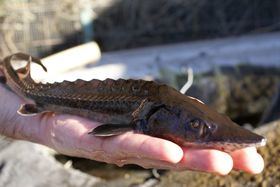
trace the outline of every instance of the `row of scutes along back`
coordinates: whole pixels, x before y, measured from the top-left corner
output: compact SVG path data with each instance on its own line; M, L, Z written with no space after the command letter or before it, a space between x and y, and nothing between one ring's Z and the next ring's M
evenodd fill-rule
M33 86L31 91L37 91L38 94L53 95L82 95L90 97L90 95L111 95L116 97L127 96L140 96L140 97L157 95L158 91L160 85L152 81L137 80L129 79L128 80L122 79L115 80L111 79L107 79L103 81L95 79L90 81L86 81L79 79L73 82L68 81L64 81L60 83L56 82L57 83L38 84L35 86Z

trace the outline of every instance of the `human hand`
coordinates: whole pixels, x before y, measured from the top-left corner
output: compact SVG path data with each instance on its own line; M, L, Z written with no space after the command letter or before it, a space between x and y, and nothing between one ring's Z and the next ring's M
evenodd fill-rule
M0 113L0 133L13 138L31 141L49 146L59 152L71 156L82 157L99 161L116 164L120 166L127 164L136 164L146 168L153 168L177 170L186 170L186 169L212 172L223 175L228 174L233 168L255 174L263 171L264 163L262 157L257 153L255 148L248 148L236 151L230 155L221 151L210 149L193 149L185 147L183 148L167 140L157 138L141 134L136 134L132 132L126 133L118 136L103 138L93 136L87 133L99 124L83 118L62 114L46 113L31 117L25 117L19 116L16 112L20 104L25 102L14 94L8 91L0 85L0 102L1 106Z

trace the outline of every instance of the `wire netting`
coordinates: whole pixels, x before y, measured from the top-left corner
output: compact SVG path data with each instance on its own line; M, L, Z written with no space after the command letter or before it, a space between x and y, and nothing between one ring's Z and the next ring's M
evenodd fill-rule
M80 31L81 28L79 20L79 9L75 5L74 1L70 0L64 1L58 4L55 0L42 1L30 0L11 0L7 1L1 0L0 11L0 57L17 51L21 51L38 56L45 55L52 52L52 50L62 45L66 46L72 43L72 45L77 44L80 39L77 37L71 38L71 40L67 40L69 36Z
M178 42L208 38L213 38L263 32L280 31L280 1L276 0L265 1L261 0L227 0L223 1L217 0L137 0L86 0L91 3L86 3L82 0L77 1L71 0L55 1L57 0L0 0L0 56L4 56L16 51L21 51L33 54L39 56L44 56L59 50L82 43L83 26L80 21L81 9L81 5L90 7L95 15L92 21L94 38L100 45L103 51L114 50L144 46Z

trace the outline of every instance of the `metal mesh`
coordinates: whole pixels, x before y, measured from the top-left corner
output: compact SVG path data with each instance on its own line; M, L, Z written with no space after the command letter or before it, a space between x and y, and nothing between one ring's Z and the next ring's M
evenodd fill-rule
M82 35L80 19L81 6L88 7L93 10L95 17L93 25L94 38L100 45L102 50L112 50L167 43L182 42L182 41L229 36L249 33L279 31L280 29L280 1L276 0L265 1L261 0L228 0L224 1L216 0L107 0L64 0L60 1L52 0L0 0L0 55L3 56L16 51L22 51L38 56L46 55L78 44L82 42Z
M35 55L40 56L50 53L57 47L65 43L77 43L81 40L80 36L75 33L80 32L81 26L79 20L79 10L78 6L74 6L75 2L71 0L63 1L47 0L49 1L23 0L12 0L7 1L2 1L0 9L0 42L1 40L0 49L0 57L17 51L21 51Z

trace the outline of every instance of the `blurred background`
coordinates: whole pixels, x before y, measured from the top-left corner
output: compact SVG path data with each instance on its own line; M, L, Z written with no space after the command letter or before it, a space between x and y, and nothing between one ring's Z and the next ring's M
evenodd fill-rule
M280 1L276 0L265 1L261 0L227 0L223 1L191 0L65 0L58 1L51 0L0 0L0 58L19 51L43 58L43 63L49 68L49 74L43 74L38 67L31 68L35 80L51 82L81 78L87 80L94 78L102 79L109 78L138 78L162 82L179 89L188 83L186 94L196 97L217 110L228 115L236 122L245 127L259 132L268 138L268 145L260 150L266 161L265 172L255 176L233 171L228 177L223 177L193 172L169 172L162 175L160 179L155 178L150 170L145 170L136 166L127 166L120 168L115 166L77 158L66 157L40 146L24 142L13 141L2 138L0 145L0 186L138 186L142 185L151 186L280 186L280 147L279 143L280 123ZM15 159L14 153L19 153Z
M280 20L279 1L275 0L268 1L256 0L251 1L245 0L227 0L222 3L218 0L214 0L210 2L205 0L175 0L171 1L167 0L141 0L64 0L59 2L59 6L55 0L44 1L20 0L0 0L0 18L1 42L0 55L4 56L18 50L27 52L37 56L43 57L52 53L93 40L97 41L102 51L108 51L171 43L211 38L217 38L240 35L272 32L280 29Z

